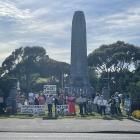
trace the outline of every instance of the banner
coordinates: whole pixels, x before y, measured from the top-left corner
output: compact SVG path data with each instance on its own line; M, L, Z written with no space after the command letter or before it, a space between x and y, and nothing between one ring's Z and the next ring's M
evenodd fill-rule
M68 115L68 105L57 105L56 108L57 115L64 116L64 115Z
M21 108L21 113L24 114L37 114L38 115L45 114L45 105L22 105Z

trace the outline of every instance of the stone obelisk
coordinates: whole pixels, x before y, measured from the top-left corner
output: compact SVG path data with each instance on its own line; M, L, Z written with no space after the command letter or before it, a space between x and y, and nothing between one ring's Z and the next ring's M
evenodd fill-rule
M73 91L77 93L76 94L82 91L83 94L86 94L88 92L89 86L88 70L87 59L87 49L86 32L86 23L84 13L81 11L76 11L74 14L72 22L72 28L71 45L71 64L70 77L70 81L71 87L75 90Z

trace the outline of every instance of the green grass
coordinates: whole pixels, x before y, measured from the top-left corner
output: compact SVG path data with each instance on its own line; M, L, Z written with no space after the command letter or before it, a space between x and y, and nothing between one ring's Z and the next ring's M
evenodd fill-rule
M30 119L41 118L45 116L46 115L38 115L40 116L34 115L26 115L20 114L16 114L14 115L0 115L0 119L5 119L12 118L25 119Z
M112 120L122 120L128 117L124 116L115 116L105 115L101 116L101 115L97 113L93 113L89 115L86 115L82 116L77 113L75 116L60 116L56 118L59 119L89 119L87 120L92 119L97 119ZM0 115L0 119L16 118L21 119L33 119L37 118L50 119L47 114L45 115L26 115L20 114L17 114L13 115ZM52 119L57 119L53 117Z
M111 120L120 120L120 121L126 118L127 118L127 117L123 115L121 116L114 115L116 116L105 115L101 116L101 115L95 112L89 115L86 115L82 116L77 113L76 116L59 116L58 119L84 119L82 120L86 119L84 120L88 119L88 120L92 119L96 119Z
M115 116L105 115L101 116L101 115L95 112L89 115L85 115L83 116L79 115L79 108L80 107L76 106L77 114L74 116L60 116L56 118L59 119L89 119L87 120L92 119L97 119L112 120L120 120L120 121L124 119L125 118L127 118L127 116L125 112L121 112L124 114L121 116ZM45 111L45 115L26 115L18 113L14 115L0 115L0 119L16 118L21 119L33 119L37 118L50 119L48 116L47 112L48 112L46 107ZM53 109L53 115L55 111L55 110L54 106ZM56 119L54 116L52 119Z

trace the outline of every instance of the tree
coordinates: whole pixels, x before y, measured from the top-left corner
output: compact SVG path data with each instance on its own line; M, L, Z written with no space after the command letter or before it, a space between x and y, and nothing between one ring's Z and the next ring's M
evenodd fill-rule
M94 68L90 67L89 68L89 80L91 84L92 87L94 87L94 89L98 91L100 87L99 79L97 73Z
M4 70L5 75L8 74L9 76L18 78L21 84L22 83L26 83L25 90L29 91L31 84L32 78L32 74L35 74L37 71L38 63L46 54L46 52L44 48L36 46L32 46L34 47L22 47L13 51L11 55L5 59L3 63L2 62L2 66Z
M18 49L16 49L16 50L12 52L12 54L5 59L2 64L2 67L4 71L3 70L4 74L9 73L15 68L16 64L18 64L21 60L21 59L23 52L23 48L22 47Z
M123 92L128 92L128 89L130 89L130 84L135 74L135 70L139 68L136 66L137 61L140 60L140 48L136 46L126 43L125 43L121 41L117 41L116 43L108 45L103 45L88 55L88 63L90 68L94 68L95 70L98 74L99 79L100 87L101 88L105 86L107 87L109 84L110 88L110 92L113 93L116 91ZM136 82L137 81L133 82L136 83ZM133 73L132 71L133 69Z
M22 91L23 89L25 93L29 92L31 90L36 89L38 83L36 83L36 80L39 78L45 78L53 76L57 78L55 79L60 79L63 71L64 72L69 73L69 64L63 62L59 62L52 59L47 55L45 50L43 47L35 46L31 47L27 46L28 47L22 47L13 51L11 55L6 58L2 64L2 69L1 67L3 74L0 74L4 76L4 77L8 76L17 78L19 80Z
M103 45L97 49L92 52L88 57L88 62L90 67L95 67L97 72L99 73L106 72L118 72L128 69L126 70L131 70L129 69L134 68L135 64L138 61L136 60L140 60L140 57L138 57L140 54L140 48L130 44L125 43L121 41L117 41L116 43L109 45Z

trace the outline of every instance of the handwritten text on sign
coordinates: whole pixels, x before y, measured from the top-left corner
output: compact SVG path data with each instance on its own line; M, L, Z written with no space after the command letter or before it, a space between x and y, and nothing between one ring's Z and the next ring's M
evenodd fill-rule
M56 94L56 85L44 85L44 93L53 95Z
M56 108L57 114L61 116L66 115L68 115L68 105L57 105Z
M40 114L38 115L42 114L45 114L45 105L22 105L21 108L21 113L24 114Z

